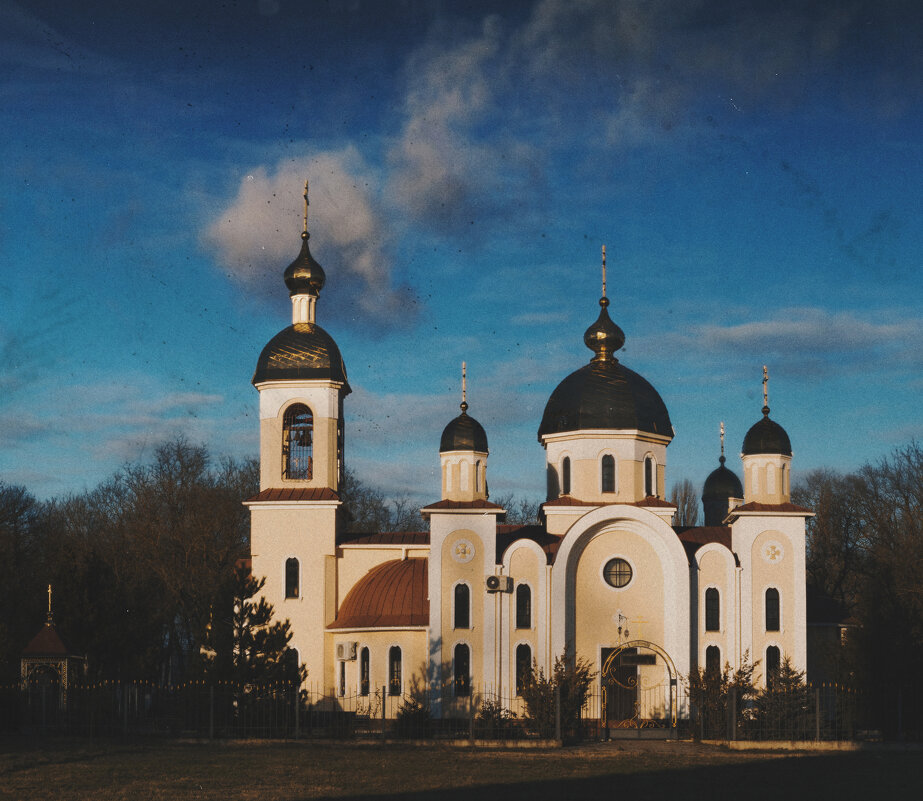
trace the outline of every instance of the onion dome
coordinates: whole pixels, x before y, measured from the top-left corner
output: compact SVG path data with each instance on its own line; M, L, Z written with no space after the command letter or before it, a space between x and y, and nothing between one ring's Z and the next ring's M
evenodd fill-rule
M407 627L428 626L429 620L428 579L428 560L420 557L401 560L391 560L375 566L350 589L340 607L336 621L328 625L328 629Z
M451 451L467 451L488 452L488 443L485 430L478 421L467 415L468 403L462 402L461 407L462 413L448 424L443 431L440 442L440 453Z
M721 525L728 512L730 498L744 498L743 487L738 476L725 466L725 457L723 452L719 459L720 465L707 477L703 487L702 500L705 516L704 525L709 526Z
M609 302L605 294L600 300L601 311L595 323L588 328L584 336L584 343L595 353L590 363L565 378L552 393L546 405L538 433L539 441L543 435L591 429L637 430L673 438L673 429L665 404L654 387L641 376L620 364L614 353L624 345L625 334L610 318L607 309Z
M310 235L305 229L302 234L302 246L298 257L289 265L284 274L284 281L289 290L291 295L306 294L317 296L324 285L326 278L324 270L311 254L308 242Z
M345 394L350 392L344 363L338 348L332 337L316 323L295 323L277 334L264 348L260 355L252 381L254 385L273 380L300 379L325 379L345 384Z
M790 440L783 427L769 418L769 406L764 406L762 410L764 417L751 427L745 437L742 449L742 455L769 454L779 454L787 456L792 456Z

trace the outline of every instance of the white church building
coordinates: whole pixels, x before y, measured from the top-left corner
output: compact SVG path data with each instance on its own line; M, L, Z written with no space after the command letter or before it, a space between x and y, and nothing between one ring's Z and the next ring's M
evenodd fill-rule
M308 669L308 683L340 697L401 696L417 681L426 683L436 715L451 715L474 690L513 699L534 662L547 673L559 655L587 659L597 672L598 715L612 725L631 718L676 720L677 682L696 668L760 660L760 683L787 657L800 670L806 666L805 520L812 512L790 503L791 441L783 428L770 418L765 391L762 414L745 436L741 450L743 482L725 464L723 441L719 466L706 479L703 491L705 526L674 527L675 507L665 499L667 452L674 433L667 408L654 386L617 359L625 334L610 318L604 289L597 318L583 335L590 359L560 382L549 398L536 434L544 452L547 492L539 525L506 525L504 510L487 497L488 437L465 403L443 432L439 446L441 488L431 487L435 500L421 510L429 532L347 534L345 510L339 495L344 469L344 406L351 391L344 362L333 338L316 321L317 300L326 280L324 270L310 254L306 213L301 252L283 274L292 300L292 324L271 339L260 354L252 381L259 394L261 492L245 502L251 513L251 562L254 575L267 577L263 591L279 618L291 620L292 646Z

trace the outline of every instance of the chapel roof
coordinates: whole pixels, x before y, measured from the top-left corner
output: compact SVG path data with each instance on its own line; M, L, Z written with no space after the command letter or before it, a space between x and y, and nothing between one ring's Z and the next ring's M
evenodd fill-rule
M52 623L46 623L27 645L22 653L23 657L66 657L72 653L60 636Z
M291 501L340 501L338 494L330 488L322 487L311 488L307 487L287 487L285 488L266 488L256 495L249 497L244 503Z

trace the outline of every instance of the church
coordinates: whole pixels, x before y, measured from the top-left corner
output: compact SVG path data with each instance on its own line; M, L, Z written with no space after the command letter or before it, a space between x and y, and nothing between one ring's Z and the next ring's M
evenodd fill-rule
M609 315L603 250L603 290L595 320L583 333L589 360L560 381L547 403L536 433L544 454L547 494L538 525L511 525L488 494L488 436L463 399L459 414L447 423L438 444L442 487L432 487L434 501L421 510L429 532L348 534L341 496L346 436L343 408L351 391L344 362L334 339L317 322L317 304L327 276L309 249L307 187L301 251L283 274L292 302L292 323L270 340L259 356L252 382L259 394L260 492L245 502L250 511L252 574L266 578L263 594L292 628L291 646L308 669L308 683L329 695L362 699L377 695L398 698L423 683L435 717L459 713L474 692L515 700L533 663L548 674L558 656L588 660L595 672L598 717L616 725L628 719L669 720L684 712L677 687L692 670L759 661L759 683L765 683L786 657L799 670L806 666L805 521L812 513L790 501L791 442L784 429L770 418L764 368L764 406L741 447L743 481L725 465L723 429L719 465L703 483L704 526L674 526L676 507L665 499L667 451L675 432L658 390L617 358L626 336Z

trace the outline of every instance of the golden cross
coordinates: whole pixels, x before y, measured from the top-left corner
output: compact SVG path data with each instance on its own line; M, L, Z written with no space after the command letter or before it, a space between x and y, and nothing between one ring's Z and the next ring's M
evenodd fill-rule
M602 296L605 297L606 295L606 247L604 244L602 247Z

